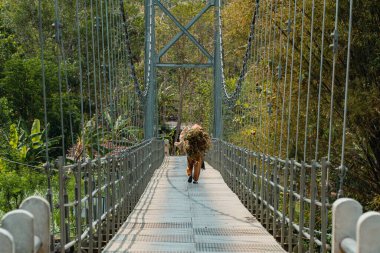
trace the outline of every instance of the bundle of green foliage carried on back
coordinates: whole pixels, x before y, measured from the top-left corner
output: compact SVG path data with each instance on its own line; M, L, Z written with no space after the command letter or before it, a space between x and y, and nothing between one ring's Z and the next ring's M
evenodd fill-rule
M204 156L206 152L210 149L211 145L211 139L208 133L201 129L195 128L197 129L190 129L187 133L185 137L185 149L188 156L192 159L198 160Z

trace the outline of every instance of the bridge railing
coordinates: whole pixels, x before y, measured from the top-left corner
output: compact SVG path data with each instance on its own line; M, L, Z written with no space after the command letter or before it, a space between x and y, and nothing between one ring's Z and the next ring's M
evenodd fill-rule
M299 163L293 160L284 160L238 147L224 141L215 139L213 143L213 147L206 158L213 167L219 169L225 181L257 219L266 227L288 252L312 252L316 251L325 252L329 250L328 240L331 236L328 232L329 217L328 212L331 206L328 202L327 191L326 180L329 164L323 159L319 165L316 161L311 164Z
M50 241L50 205L46 200L40 197L33 196L26 199L20 204L20 209L9 212L2 218L0 232L0 253L30 252L49 253Z
M332 223L333 227L332 244L333 253L376 253L380 252L379 234L380 228L380 213L371 211L363 214L363 209L360 203L352 199L346 198L341 198L334 202L333 207L333 214Z
M62 253L69 249L81 249L100 252L105 243L109 241L123 223L140 198L155 169L160 166L164 158L164 140L152 139L132 147L117 155L62 167L62 158L58 161L57 165L59 173L59 222L60 226L59 249Z

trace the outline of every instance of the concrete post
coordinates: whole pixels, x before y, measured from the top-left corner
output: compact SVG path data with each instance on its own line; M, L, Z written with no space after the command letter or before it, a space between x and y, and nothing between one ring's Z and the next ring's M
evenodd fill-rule
M15 253L34 253L34 219L32 214L27 211L23 210L15 210L6 214L3 218L1 222L3 228L7 230L13 237L15 245Z
M34 235L38 237L42 242L42 246L37 253L48 253L50 252L49 248L50 244L50 206L48 202L44 198L36 196L33 196L26 199L21 203L20 208L29 212L34 216Z
M0 253L15 253L15 247L13 237L7 230L0 228Z
M379 253L380 251L379 233L380 229L380 213L371 211L364 214L359 218L356 229L357 240L356 247L356 252L365 253Z
M362 213L362 207L359 202L355 200L347 198L341 198L333 203L333 211L332 224L333 228L332 241L332 253L345 253L341 249L340 244L343 239L347 238L351 238L356 239L356 224L359 218Z

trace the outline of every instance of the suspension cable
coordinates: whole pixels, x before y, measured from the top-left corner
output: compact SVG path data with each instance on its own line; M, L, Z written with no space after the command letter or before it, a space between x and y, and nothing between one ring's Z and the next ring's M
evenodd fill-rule
M326 6L326 0L324 0L323 3L323 10L322 27L321 40L320 61L319 85L318 88L318 96L317 117L316 134L315 155L315 161L317 161L318 157L319 139L320 119L321 102L322 84L323 65L324 59L324 38L325 26Z
M144 91L141 91L132 57L132 53L128 29L127 14L124 5L124 1L120 0L120 12L122 17L124 29L124 38L127 52L128 63L130 70L130 75L135 87L135 91L140 99L144 101L147 95L149 88L151 75L150 77L150 64L152 61L151 56L152 58L152 52L153 48L151 42L152 31L150 30L146 39L148 41L149 45L148 55L149 57L149 62L144 64L149 64L147 74L147 80L145 80L145 84ZM152 16L148 15L150 19L145 21L149 24L153 23ZM150 0L149 8L154 8ZM152 12L149 9L149 14Z
M95 25L98 26L94 22L94 21L93 0L90 0L90 9L91 15L90 13L91 21L91 32L92 50L92 54L93 72L94 92L95 112L95 122L96 134L97 150L98 154L100 152L99 131L99 118L98 120L99 115L98 108L97 87L97 70L96 65L97 59L96 61L95 44L95 33L94 29Z
M292 48L291 65L291 69L289 85L289 96L288 113L287 132L286 157L289 158L289 150L291 125L292 105L293 82L294 66L294 58L295 44L295 40L297 20L297 0L294 0L294 13L292 25L293 27L292 31L293 35L292 40ZM289 18L289 22L291 22L290 17ZM289 7L290 5L290 0L289 2Z
M224 93L225 101L230 108L234 106L240 94L242 87L243 82L245 79L248 68L247 64L249 59L250 59L251 53L250 54L253 38L254 40L254 34L256 21L256 17L260 6L260 0L256 0L256 9L252 18L248 39L246 51L243 59L243 63L242 68L240 72L239 78L235 85L235 90L230 94L228 93L224 74L223 51L222 21L221 12L219 12L218 20L218 24L220 32L220 43L221 43L220 47L222 52L220 56L221 58L222 84Z
M109 97L110 116L113 126L109 126L111 127L115 127L116 119L114 113L114 107L112 89L113 91L113 79L112 74L113 66L113 58L110 53L110 45L112 42L112 36L110 36L109 25L109 18L108 11L109 13L108 6L108 0L105 0L105 6L106 32L107 52L108 71ZM114 129L110 129L111 133L111 150L115 149L114 148L114 137L115 139L114 133Z
M100 41L100 31L99 26L103 26L103 22L99 16L99 8L98 4L99 0L95 0L96 14L96 19L97 25L96 23L97 32L96 30L97 40L97 47L98 55L97 53L98 69L99 89L99 98L100 106L101 126L101 137L102 135L101 141L101 145L100 145L104 155L105 152L104 139L104 119L103 100L102 93L103 86L101 74L102 72L102 67L100 53L100 46L101 48Z
M80 157L85 158L86 156L85 142L84 125L84 112L83 91L83 79L82 66L81 37L80 33L79 14L79 2L80 1L76 0L76 16L75 20L77 28L77 43L78 51L79 71L80 92L81 113L81 128L83 132L82 137L81 135L82 149L82 156Z
M270 135L271 133L270 128L269 119L271 116L271 105L273 89L273 83L270 81L270 88L266 81L266 89L265 87L266 93L266 99L265 103L266 113L265 112L266 118L266 124L265 128L267 132L266 135L266 149L265 153L269 155L270 149ZM272 8L273 4L271 0L269 5L267 2L267 10L270 14L271 15L266 14L266 22L265 27L269 27L268 42L265 43L267 51L266 64L265 66L267 66L266 71L266 80L270 80L270 74L271 74L270 67L270 58L271 56L270 47L272 36ZM269 18L269 23L268 21ZM269 100L268 98L269 95Z
M342 128L342 138L341 157L340 172L341 170L339 186L338 197L339 198L343 196L343 184L344 180L347 170L347 168L344 163L345 155L346 130L347 120L347 112L348 94L349 76L350 56L351 44L352 22L352 18L353 0L350 0L349 15L349 29L348 33L347 52L346 74L345 86L344 107L343 127Z
M328 161L330 161L331 157L331 144L332 140L333 124L333 120L334 100L334 94L335 78L336 62L337 58L338 40L338 24L339 4L339 0L336 0L334 29L333 33L331 34L333 38L333 43L329 46L332 48L333 56L332 68L331 87L330 110L329 130L328 149Z
M268 113L273 114L273 110L274 106L273 99L274 85L273 86L274 78L275 55L276 39L276 31L275 27L274 22L272 24L274 14L272 13L276 11L277 7L277 2L279 1L275 0L277 1L271 1L270 10L270 27L272 32L273 30L273 39L269 41L272 42L272 51L271 56L269 52L268 54L268 58L270 62L268 63L271 70L270 76L271 90L271 99L268 105ZM271 137L272 136L268 135L268 147L271 146L269 143L271 141ZM275 147L273 142L272 145L272 154L276 153L275 152ZM276 132L272 133L273 137L274 140L275 138L275 133ZM276 129L276 124L274 128Z
M283 91L282 96L282 107L281 112L280 133L279 153L279 157L281 157L282 153L283 133L284 129L283 128L285 114L286 94L287 75L288 69L289 49L290 36L291 28L291 19L290 21L291 14L290 5L290 0L289 0L288 13L288 18L286 24L287 24L286 35L287 39L286 46L285 67L284 74ZM286 157L288 157L288 154L286 154Z
M111 42L112 40L111 46L113 49L113 53L111 56L112 61L113 89L112 88L113 102L112 100L115 122L115 126L118 119L120 115L119 112L119 95L120 97L119 90L119 78L120 78L118 74L119 56L119 48L118 33L118 29L114 13L115 9L114 2L114 0L110 0L110 9L111 31ZM114 148L116 144L116 148L120 145L119 136L115 128L114 146Z
M297 115L296 132L296 136L295 157L296 162L298 158L298 146L299 134L300 114L300 110L301 90L301 83L303 80L302 74L303 58L303 47L304 33L304 29L305 9L305 0L303 0L302 3L302 7L301 30L300 49L300 59L299 70L298 85L298 89L297 108Z
M59 53L57 58L58 70L58 78L59 90L60 110L60 114L61 130L62 150L62 155L64 164L66 163L65 142L64 124L63 117L64 119L63 111L63 107L62 88L61 67L61 57ZM61 39L61 30L59 16L59 10L58 1L56 0L54 1L55 15L56 20L55 24L55 28L56 34L55 33L56 38L55 39L58 44Z
M307 147L308 131L309 125L308 127L309 119L309 113L310 93L311 78L312 62L312 58L313 40L314 24L315 4L315 0L312 0L312 9L311 26L310 31L309 60L308 80L307 89L306 110L305 115L304 142L304 154L303 161L306 162L307 156Z
M262 97L263 89L261 85L264 84L264 79L263 77L264 69L262 66L261 71L262 72L257 75L259 78L256 84L256 93L259 98L259 120L258 139L257 144L258 142L258 150L263 153L262 147L265 145L262 142L264 138L263 133L263 121L262 116L263 118L262 105L263 101ZM257 50L257 60L258 58L257 64L260 65L264 65L264 57L261 55L264 54L265 56L265 48L263 31L265 30L263 22L263 12L258 7L257 11L257 15L258 19L262 22L259 22L260 26L260 33L259 38L257 38L258 42L259 42ZM261 81L260 79L261 76Z
M102 69L103 83L102 90L105 101L104 100L104 105L102 111L102 115L106 110L107 112L106 108L109 101L107 95L108 94L107 89L107 82L110 82L107 78L107 68L109 64L107 59L106 56L105 35L104 36L105 31L104 26L105 26L104 21L104 19L103 0L98 1L100 5L100 9L101 29L101 37L102 45L101 43L102 49ZM104 138L104 130L102 134L103 136L103 140ZM107 125L108 128L108 126L107 121L105 125Z
M273 154L277 153L275 151L277 143L278 133L278 125L279 109L278 104L279 106L280 89L280 85L282 76L282 63L282 34L280 26L279 28L279 53L277 69L277 80L276 107L275 127L273 146ZM282 17L283 13L282 10L283 2L281 2L280 20L282 21ZM273 54L274 56L274 51Z
M90 78L91 74L90 73L89 54L89 50L88 43L89 45L88 34L88 14L87 1L84 2L85 21L86 19L85 26L85 41L86 61L86 77L88 100L89 108L89 114L90 130L92 125L91 119L92 115L92 109L91 90L91 82ZM93 159L94 153L93 143L90 143L91 155L93 157L89 157ZM84 128L83 134L85 134L85 130ZM86 125L85 128L87 127Z
M45 167L45 171L47 175L47 190L46 197L49 203L50 207L50 212L53 213L53 199L51 181L51 171L52 169L50 165L49 154L49 144L48 129L47 106L46 78L45 73L45 65L44 52L45 48L44 41L43 29L42 14L42 0L38 0L38 14L39 24L38 28L39 32L40 52L41 69L42 81L43 105L44 105L44 116L45 138L45 160L46 162ZM52 226L52 232L55 228L53 214L51 218ZM52 245L49 245L51 252L52 250ZM12 160L7 162L13 162Z
M70 92L70 87L68 79L67 66L67 61L64 47L63 38L63 33L61 33L60 36L60 43L62 58L62 60L64 64L64 73L65 77L66 91L68 95ZM74 137L72 119L72 113L73 112L69 111L69 125L70 129L71 145L74 145Z
M48 132L47 111L47 106L46 85L45 67L44 52L44 39L42 27L42 18L41 1L43 0L39 0L38 6L39 26L39 30L40 50L40 54L42 81L43 102L44 106L44 115L45 137L45 155L46 165L49 165L49 146L48 148L49 142ZM50 166L47 166L47 172L46 170L47 175L48 185L48 194L50 193L51 195L51 189Z

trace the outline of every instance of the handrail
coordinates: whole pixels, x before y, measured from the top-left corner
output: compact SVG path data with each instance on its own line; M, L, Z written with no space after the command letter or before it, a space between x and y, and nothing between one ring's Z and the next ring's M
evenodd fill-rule
M247 207L257 218L281 243L283 247L288 246L288 250L297 245L304 245L308 244L308 248L319 249L323 252L327 252L330 247L327 240L327 225L329 222L328 211L331 206L328 202L327 185L323 183L317 185L317 181L325 182L328 169L330 164L324 159L319 162L314 162L310 164L299 163L292 159L283 160L269 155L248 150L219 139L213 139L213 147L205 158L212 166L220 171L225 181Z
M33 196L24 200L20 205L20 209L11 211L4 215L1 221L0 236L0 253L31 252L30 249L34 249L34 252L45 253L49 253L50 241L50 205L43 197Z
M117 228L121 226L137 202L155 169L160 166L164 158L164 144L163 140L153 138L145 141L126 150L118 155L93 160L66 166L62 166L62 161L57 162L60 189L59 194L60 238L60 245L59 249L62 253L73 247L80 248L84 247L90 250L96 249L100 252L105 241L109 241L116 232ZM70 187L74 186L74 194L70 194Z
M331 248L333 253L371 253L380 252L380 244L378 240L378 231L380 231L380 213L374 212L368 212L362 215L362 207L357 201L350 199L339 199L332 205L328 203L327 194L326 177L330 164L323 158L320 163L314 162L312 164L298 163L293 160L281 160L277 158L244 149L218 139L213 139L213 149L208 153L206 158L213 167L219 169L225 181L260 222L277 237L283 246L287 243L288 251L292 244L303 245L308 242L308 248L318 249L323 252L330 250L330 246L327 242L327 224L331 222L327 214L331 206L333 212L332 223L333 231ZM300 248L298 252L305 252ZM309 216L305 217L306 212Z
M332 253L375 253L380 252L380 246L378 233L380 230L380 213L372 211L367 212L363 214L363 209L360 203L355 200L348 198L341 198L333 203L333 231L332 246L333 250Z

